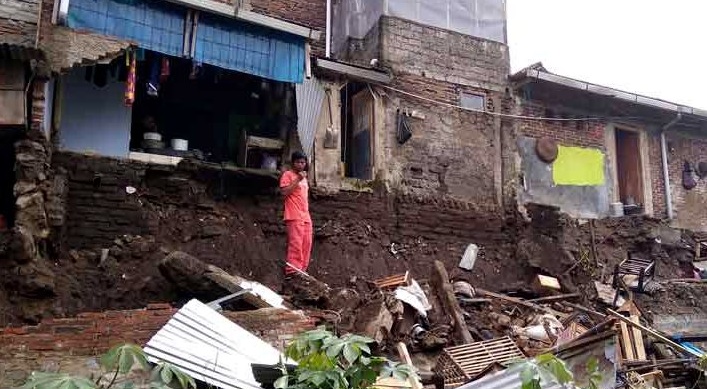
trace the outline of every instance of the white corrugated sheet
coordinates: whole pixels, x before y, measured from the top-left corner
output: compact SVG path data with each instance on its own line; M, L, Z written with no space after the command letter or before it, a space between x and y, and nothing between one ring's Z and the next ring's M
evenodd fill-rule
M325 91L318 80L313 78L305 78L301 84L296 84L296 100L298 121L297 126L298 133L304 152L311 160L315 134L318 123L323 101L325 96Z
M456 389L520 389L522 386L522 381L520 377L520 373L523 367L519 365L515 365L508 368L508 369L488 375L480 379L463 385ZM541 387L544 389L563 389L562 385L555 383L546 383L541 380Z
M151 362L166 361L178 367L196 379L220 388L229 389L259 389L260 385L254 378L251 367L251 363L268 364L277 364L280 360L281 354L278 350L199 301L192 299L173 316L147 343L145 351Z

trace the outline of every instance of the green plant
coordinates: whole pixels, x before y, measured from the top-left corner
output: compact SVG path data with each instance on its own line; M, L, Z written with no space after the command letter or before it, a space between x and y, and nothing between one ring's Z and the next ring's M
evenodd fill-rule
M521 382L521 389L542 389L541 383L557 383L576 387L573 375L563 360L551 354L543 354L531 359L520 363L522 367L520 374ZM602 378L599 367L597 358L591 358L587 364L586 370L588 381L582 389L599 389L599 384Z
M147 371L150 367L143 349L137 345L125 344L114 347L100 358L101 373L96 377L89 378L73 376L65 373L33 372L21 389L133 389L140 378L129 375L135 369ZM151 371L149 382L150 389L187 389L191 388L196 389L195 381L176 367L168 363L160 362Z
M374 341L368 338L351 334L338 337L325 329L321 328L301 334L293 340L286 350L285 355L299 363L291 376L281 361L281 368L283 375L275 383L276 389L363 389L371 387L378 377L394 377L399 379L418 378L412 366L393 362L383 357L372 356L370 346Z

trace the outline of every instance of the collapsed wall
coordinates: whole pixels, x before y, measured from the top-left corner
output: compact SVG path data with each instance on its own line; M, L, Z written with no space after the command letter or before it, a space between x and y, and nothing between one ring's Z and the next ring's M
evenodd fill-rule
M282 287L286 234L281 218L281 199L275 192L277 177L243 172L229 172L206 166L185 163L175 168L71 153L55 153L53 163L55 174L66 182L61 201L66 212L63 225L54 227L46 245L55 248L56 254L45 260L52 272L23 272L10 247L4 250L6 259L0 262L6 276L0 284L0 324L28 322L36 323L44 317L62 317L86 311L139 308L151 302L172 302L178 305L192 297L183 293L159 273L158 262L171 252L180 250L234 274L262 282L277 291ZM669 228L658 220L632 217L581 224L548 207L529 207L530 223L519 216L490 213L464 203L381 193L340 192L334 195L313 192L311 206L315 227L315 236L311 274L332 286L345 286L360 279L374 279L410 270L413 277L422 280L429 278L434 260L442 260L453 278L464 279L476 286L498 291L522 292L538 273L558 277L567 292L582 292L585 301L595 301L594 279L609 279L614 266L630 251L658 258L658 277L673 278L689 274L691 257L690 236ZM472 272L464 272L456 267L465 249L471 242L482 248Z
M46 293L38 298L21 297L22 286L5 287L2 322L36 322L44 316L62 316L88 310L137 308L154 301L178 302L185 298L158 271L156 263L173 250L183 251L235 274L260 281L276 290L281 287L286 239L284 224L281 220L281 198L274 191L277 185L276 177L227 172L210 167L184 164L176 168L108 158L58 152L54 156L52 165L57 175L66 179L65 222L49 239L49 246L57 248L51 269L55 273ZM426 277L435 258L454 268L469 242L484 246L484 259L472 277L480 282L503 283L510 276L499 269L509 266L514 274L524 266L514 262L513 225L506 225L501 215L481 211L466 203L399 196L381 193L341 192L337 194L312 194L311 208L315 225L315 239L311 274L333 286L346 285L352 277L376 278L410 269L416 277ZM5 261L3 266L12 268L11 262Z

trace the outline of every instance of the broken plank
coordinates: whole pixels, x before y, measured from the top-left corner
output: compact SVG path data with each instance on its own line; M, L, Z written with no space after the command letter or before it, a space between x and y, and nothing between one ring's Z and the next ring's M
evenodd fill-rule
M464 344L473 342L474 340L466 325L461 308L454 294L452 286L449 281L449 277L442 261L436 260L434 264L434 269L431 280L433 285L442 304L444 310L447 315L451 316L454 323L455 333L459 341Z
M533 303L528 301L498 293L492 292L482 289L476 288L477 295L485 296L495 298L526 307L537 311L544 312L557 316L562 318L568 315L555 310L548 307L544 307Z
M628 332L628 325L624 322L619 323L620 327L621 340L624 358L625 360L632 361L636 360L633 350L632 341L631 343L631 338Z
M632 328L633 332L634 343L636 354L636 358L639 360L647 360L647 358L645 350L645 346L643 341L642 332L638 328L634 327ZM635 315L631 315L630 320L635 323L639 323L639 318Z
M408 350L406 346L403 342L398 342L396 345L398 353L403 362L412 367L414 366L410 355ZM413 389L422 389L422 384L414 377L409 377L409 381Z
M535 303L540 303L553 302L576 298L577 298L581 297L579 293L571 293L567 294L562 294L562 295L542 297L534 299L527 300L528 302Z
M567 302L563 303L570 307L581 311L590 314L594 315L600 318L606 318L607 315L601 313L590 309L578 304L571 303Z

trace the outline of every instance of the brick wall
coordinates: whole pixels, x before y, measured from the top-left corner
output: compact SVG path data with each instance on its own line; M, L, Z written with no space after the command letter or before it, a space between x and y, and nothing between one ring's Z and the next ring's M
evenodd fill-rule
M605 131L606 123L602 121L576 122L546 121L537 121L526 120L518 122L520 135L535 138L547 137L555 140L560 144L568 146L589 147L606 150L605 141ZM556 114L539 104L524 102L522 109L523 115L537 117L551 117Z
M649 168L652 182L651 187L653 203L654 216L658 218L663 218L667 217L667 211L665 191L664 176L662 164L661 148L660 143L660 137L656 135L654 136L649 136L649 154L650 164ZM675 185L676 183L671 174L671 185Z
M669 169L671 191L676 222L680 227L703 231L707 231L707 179L701 179L695 174L693 175L697 183L696 187L690 190L684 188L682 179L684 162L688 161L694 170L700 161L707 161L707 139L690 137L685 134L668 132L667 136ZM658 141L658 152L660 146Z
M0 387L7 388L19 386L31 371L39 369L59 369L63 372L75 374L89 374L97 371L97 357L115 345L126 343L145 344L172 316L177 310L166 304L152 304L145 309L122 311L112 311L81 314L72 318L46 320L37 326L0 329ZM226 317L250 331L275 347L282 349L283 345L298 333L314 328L314 320L300 312L271 308L259 310L236 312L225 312Z
M95 246L110 246L116 237L124 235L140 235L148 232L148 222L141 206L139 197L127 193L126 187L141 188L148 165L136 162L102 157L92 157L66 152L59 152L54 155L53 165L65 171L68 184L68 192L66 206L66 243L73 248L83 247L89 242Z
M477 87L484 89L501 91L505 90L510 69L508 47L503 44L482 39L401 19L383 16L380 21L382 32L381 38L383 62L383 66L392 69L395 74L406 73L422 76L426 78L455 84Z
M320 40L312 42L312 54L324 57L325 45L326 13L326 0L249 0L252 11L314 29L318 30L321 34Z
M379 168L384 170L383 178L393 187L407 193L424 196L441 196L475 203L479 208L492 209L498 207L501 180L500 119L494 116L466 111L442 104L459 105L461 92L485 95L487 109L497 112L502 109L500 102L507 85L509 62L507 46L493 42L396 18L382 17L373 32L351 54L358 56L376 52L370 45L378 45L380 52L380 66L389 70L394 74L393 88L441 103L427 101L388 89L383 89L385 109L383 116L383 134L378 140L384 150ZM408 143L399 146L395 137L398 109L419 112L425 119L410 118L408 122L414 135Z

